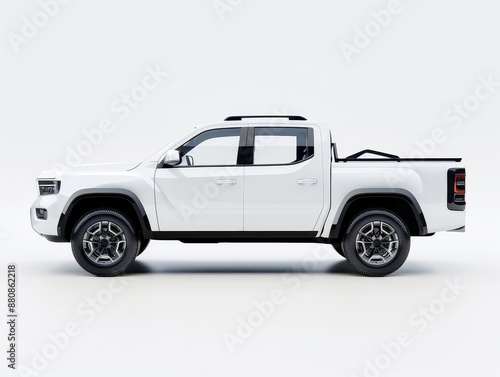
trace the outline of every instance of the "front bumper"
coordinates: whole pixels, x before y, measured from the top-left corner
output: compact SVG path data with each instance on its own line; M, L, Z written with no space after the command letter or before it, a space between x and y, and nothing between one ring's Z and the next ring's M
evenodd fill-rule
M52 195L42 195L37 197L30 210L30 217L32 228L39 234L45 237L51 241L54 241L59 238L60 240L57 230L58 223L66 201L66 198L59 194L54 194ZM37 217L37 209L42 209L46 210L46 219L40 218Z

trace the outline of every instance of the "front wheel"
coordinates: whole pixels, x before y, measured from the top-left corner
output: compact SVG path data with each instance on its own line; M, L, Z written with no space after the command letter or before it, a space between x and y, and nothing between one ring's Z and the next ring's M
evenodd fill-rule
M91 212L81 218L75 226L71 236L71 244L74 257L80 266L88 272L97 276L113 276L124 272L132 263L135 259L139 251L140 243L136 234L135 230L127 218L122 214L113 210L102 209Z
M410 247L410 235L404 223L394 214L390 212L381 210L370 210L360 214L350 223L342 241L342 248L346 258L353 267L359 272L365 275L372 276L384 276L393 273L401 267L407 258Z

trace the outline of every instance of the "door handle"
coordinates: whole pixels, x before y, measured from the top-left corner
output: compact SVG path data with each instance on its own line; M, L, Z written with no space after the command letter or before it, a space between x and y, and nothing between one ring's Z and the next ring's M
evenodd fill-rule
M299 179L298 178L297 183L302 185L303 184L316 184L317 182L317 180L315 179Z
M234 179L217 179L216 182L218 185L231 184L231 185L236 183L236 180Z

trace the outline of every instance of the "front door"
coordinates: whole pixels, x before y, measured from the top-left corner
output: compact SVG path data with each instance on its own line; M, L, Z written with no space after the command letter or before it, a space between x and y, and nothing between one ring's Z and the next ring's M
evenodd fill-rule
M157 189L156 195L157 213L160 231L243 231L243 180L244 166L237 166L237 159L240 142L241 127L233 128L216 128L201 132L182 145L178 147L182 160L179 165L156 169L155 181Z

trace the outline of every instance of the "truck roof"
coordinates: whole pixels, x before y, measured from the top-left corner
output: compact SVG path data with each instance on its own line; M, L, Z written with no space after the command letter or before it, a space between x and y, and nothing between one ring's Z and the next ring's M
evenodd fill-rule
M234 127L235 125L248 124L262 124L278 126L285 126L289 125L298 126L316 125L329 131L330 129L329 125L324 122L318 122L310 121L304 117L299 115L249 115L241 116L238 115L234 116L229 116L225 118L223 122L212 122L194 128L198 128L215 126L222 127Z

